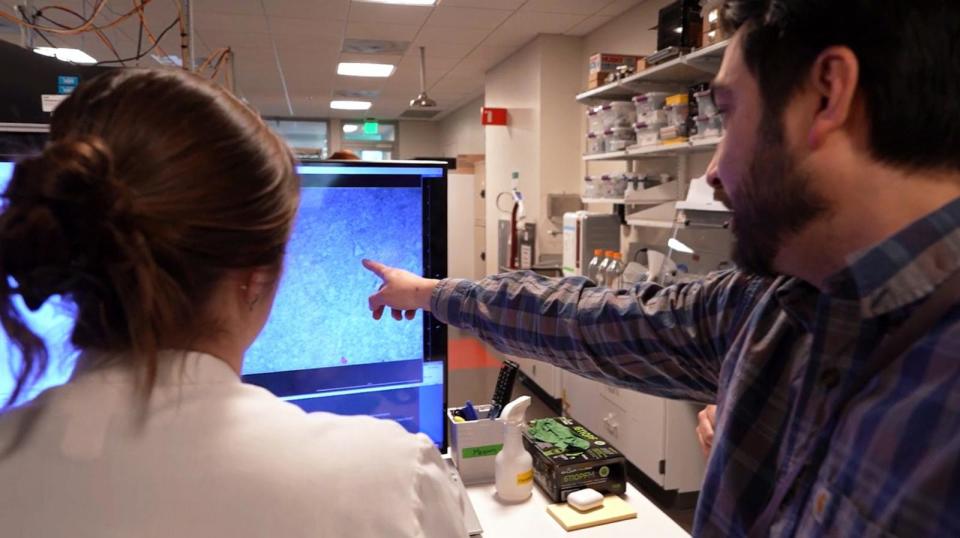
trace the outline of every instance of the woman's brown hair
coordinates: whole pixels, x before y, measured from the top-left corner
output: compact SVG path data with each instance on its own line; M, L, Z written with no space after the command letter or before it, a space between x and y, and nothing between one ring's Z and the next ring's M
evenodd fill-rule
M78 349L103 350L132 363L148 395L156 377L158 350L172 341L190 341L203 326L201 312L227 271L266 266L280 268L299 200L299 185L292 153L253 111L224 90L196 76L174 70L121 69L85 82L59 106L52 119L50 140L42 154L18 162L4 196L5 204L0 215L0 322L23 358L9 405L46 369L48 358L44 342L28 328L13 299L19 293L27 307L36 311L50 296L61 295L76 304L76 323L71 340Z

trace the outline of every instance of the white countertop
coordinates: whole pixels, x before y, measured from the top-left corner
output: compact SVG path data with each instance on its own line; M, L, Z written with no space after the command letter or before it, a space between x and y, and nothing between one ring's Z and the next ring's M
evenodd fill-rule
M637 518L569 532L564 530L546 511L549 501L538 487L534 485L532 497L523 503L507 505L496 498L494 484L470 486L466 488L483 530L483 538L545 538L562 537L583 538L623 538L627 537L690 538L688 534L654 504L628 483L625 498L637 511Z

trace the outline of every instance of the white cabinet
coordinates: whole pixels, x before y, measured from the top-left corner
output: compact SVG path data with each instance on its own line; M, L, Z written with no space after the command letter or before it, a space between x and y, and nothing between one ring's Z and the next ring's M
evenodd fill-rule
M680 493L699 491L705 467L705 461L700 451L695 432L699 407L694 404L655 397L625 389L614 387L564 371L561 375L568 415L607 439L633 464L665 490L676 490Z
M561 381L562 370L554 366L544 362L530 359L518 358L510 356L510 360L517 362L521 371L538 386L552 398L559 399L562 397L562 379Z

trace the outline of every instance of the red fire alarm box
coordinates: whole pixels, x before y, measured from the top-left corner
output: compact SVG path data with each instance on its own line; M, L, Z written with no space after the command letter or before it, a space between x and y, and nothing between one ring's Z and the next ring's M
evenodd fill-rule
M482 107L482 125L507 125L507 109L503 108L498 108Z

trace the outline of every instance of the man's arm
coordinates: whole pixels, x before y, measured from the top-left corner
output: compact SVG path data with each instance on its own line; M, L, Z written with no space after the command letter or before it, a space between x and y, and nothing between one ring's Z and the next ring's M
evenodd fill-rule
M724 353L759 296L770 282L733 271L713 274L701 281L667 287L645 283L628 290L599 289L585 277L550 279L525 271L492 276L476 282L452 279L442 281L428 280L369 261L364 264L384 279L384 287L370 298L370 307L378 317L386 306L394 309L394 317L400 319L402 312L420 308L431 311L441 321L469 331L506 354L543 360L583 376L661 396L715 403L718 377Z

